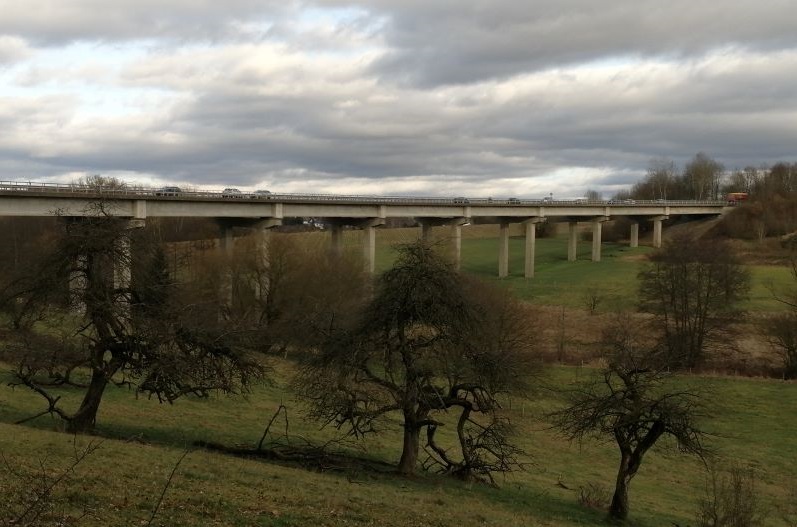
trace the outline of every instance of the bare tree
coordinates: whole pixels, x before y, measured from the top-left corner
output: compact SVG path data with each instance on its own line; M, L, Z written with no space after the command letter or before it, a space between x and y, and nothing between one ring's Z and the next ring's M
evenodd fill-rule
M273 237L266 272L267 276L259 300L262 312L266 312L270 338L281 346L300 349L318 347L329 332L338 327L348 327L371 293L372 279L367 272L360 252L344 252L338 255L331 254L325 240L288 234Z
M732 465L727 471L721 471L709 464L704 497L700 501L696 519L698 527L755 527L763 524L768 514L761 501L757 487L757 478L755 470Z
M507 470L514 465L519 451L506 439L512 428L500 412L499 394L523 390L534 364L530 349L533 339L520 309L506 296L490 292L469 282L429 246L419 243L401 247L396 264L379 278L374 295L352 327L335 330L317 352L309 357L296 384L309 403L312 417L359 435L379 430L380 418L398 412L403 418L403 447L398 472L411 475L417 465L423 429L427 431L427 450L435 465L460 477L486 476L494 470ZM460 410L456 428L461 453L455 458L437 443L436 431L443 424L436 414L455 409Z
M775 298L785 307L787 311L773 314L761 320L759 325L761 332L781 358L783 366L783 378L792 379L797 378L797 288L787 292L773 291ZM792 259L792 277L797 283L797 260Z
M590 315L595 315L597 312L599 307L604 301L605 292L596 286L593 285L586 288L582 295L582 302Z
M231 392L245 390L249 383L262 375L263 367L249 353L247 334L232 324L219 325L211 323L198 306L185 303L180 297L178 289L163 268L163 258L158 258L157 246L149 243L142 229L129 229L127 223L108 214L103 203L96 203L96 210L81 220L66 222L66 233L57 240L47 258L5 291L5 296L23 307L11 338L5 345L13 348L17 361L14 383L26 386L43 397L47 403L46 411L65 420L68 431L87 432L93 429L101 401L108 385L133 386L139 391L170 401L188 394L204 396L212 390ZM65 369L83 367L89 375L77 410L67 410L49 387L53 380L66 375ZM69 345L62 348L48 344L48 328L66 329L71 335ZM120 269L136 269L131 276L113 276Z
M724 168L722 164L700 151L685 167L684 174L692 194L692 199L703 200L715 199L719 196L720 181Z
M748 167L742 170L738 169L732 172L723 188L723 192L729 193L732 192L743 192L750 193L752 190L756 180L753 178L756 173L755 168Z
M90 512L86 507L78 516L64 506L63 489L68 488L81 463L96 452L102 446L102 441L91 441L80 447L76 436L73 441L73 456L63 468L55 469L43 459L39 460L38 469L32 470L15 466L0 452L5 472L15 481L0 503L0 525L9 525L31 527L50 525L78 525L80 520Z
M598 191L593 189L588 189L585 193L585 198L589 201L600 201L602 200L602 196L601 192Z
M123 181L117 178L110 176L104 176L100 174L94 174L82 177L78 179L77 183L79 186L83 186L100 193L104 191L117 191L127 189L127 184Z
M789 312L775 314L763 319L760 323L760 327L763 334L773 348L780 357L782 362L783 370L783 377L786 379L793 379L797 378L797 310L793 310Z
M651 160L648 167L647 178L652 191L652 199L663 199L674 198L672 188L677 176L676 164L671 159L663 158L657 158Z
M620 452L620 462L609 512L611 518L625 521L629 512L629 489L631 481L640 468L645 454L664 436L670 436L676 441L680 451L702 457L706 451L703 442L704 433L697 422L702 412L698 393L673 385L660 357L655 353L642 347L639 337L630 330L634 326L627 320L619 319L604 332L603 343L611 350L607 365L598 378L568 393L568 403L565 408L551 414L554 424L568 439L581 441L586 438L613 439Z
M693 367L701 361L709 344L727 343L727 339L733 337L728 326L741 315L737 307L749 290L749 272L741 263L726 241L715 239L695 239L686 233L669 239L662 248L651 256L651 263L639 273L640 310L653 314L664 333L664 342L668 350L671 365L677 367Z

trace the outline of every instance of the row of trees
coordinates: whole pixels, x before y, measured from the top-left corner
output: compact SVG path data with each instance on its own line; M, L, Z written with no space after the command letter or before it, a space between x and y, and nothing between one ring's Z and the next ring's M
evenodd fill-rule
M650 163L647 174L642 180L633 185L629 191L620 192L616 197L620 199L630 198L644 200L664 199L669 200L685 199L694 200L709 200L720 199L723 191L723 177L725 168L722 164L701 151L696 155L679 171L674 161L665 158L653 159Z
M776 195L784 195L797 192L797 163L779 162L769 167L757 167L748 166L743 169L733 171L729 176L726 184L729 191L736 192L746 192L755 197L764 197Z
M797 192L797 163L779 162L769 167L748 167L727 171L723 164L704 153L698 153L680 169L673 160L666 158L656 158L651 160L645 176L629 190L619 193L617 197L647 200L664 199L691 199L700 200L723 199L728 192L746 192L752 197L768 198L777 195L783 195Z

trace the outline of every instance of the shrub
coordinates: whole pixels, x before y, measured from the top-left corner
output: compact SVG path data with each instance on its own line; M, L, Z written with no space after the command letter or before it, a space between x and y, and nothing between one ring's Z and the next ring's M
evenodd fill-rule
M757 478L754 469L734 466L724 471L719 471L715 466L709 466L704 497L700 502L696 520L698 527L752 527L761 525L767 516L764 508L759 498L756 486Z
M580 505L590 509L603 510L607 510L609 503L609 490L603 485L597 482L589 482L585 485L578 488L578 501Z
M605 224L602 231L602 241L607 242L617 242L629 239L632 221L624 216ZM640 224L640 236L642 233L643 221Z

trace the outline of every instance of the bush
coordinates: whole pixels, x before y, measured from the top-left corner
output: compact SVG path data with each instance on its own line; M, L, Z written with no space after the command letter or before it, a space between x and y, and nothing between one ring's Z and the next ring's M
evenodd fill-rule
M760 325L762 333L776 352L781 358L783 366L783 378L788 379L793 379L797 378L797 310L792 310L791 312L781 313L769 316L761 321Z
M578 488L578 501L580 505L590 509L601 510L607 510L609 503L609 490L602 484L595 482L589 482L585 485Z
M724 230L727 235L734 238L760 240L767 236L778 236L787 234L797 230L797 195L791 194L770 194L758 198L753 201L740 205L731 212L723 217L722 224Z
M756 486L757 478L754 469L734 466L727 470L720 472L716 467L710 466L708 472L704 497L700 502L696 520L698 527L752 527L761 525L767 516L764 508L759 498Z
M602 231L602 241L607 242L617 242L629 239L630 235L630 230L632 222L629 218L621 217L605 224ZM642 228L644 222L640 222L640 236L642 233Z
M548 238L553 237L556 233L555 234L556 222L544 221L536 225L536 238Z

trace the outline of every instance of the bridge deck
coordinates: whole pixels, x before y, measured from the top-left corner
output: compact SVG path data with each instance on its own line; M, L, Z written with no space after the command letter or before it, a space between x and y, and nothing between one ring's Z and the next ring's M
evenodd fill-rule
M128 187L117 189L99 189L78 185L0 182L0 216L84 216L96 214L96 203L102 203L104 212L111 215L136 218L159 217L279 218L289 217L348 218L352 219L413 217L428 218L479 218L485 221L522 221L528 218L578 218L625 216L639 217L681 215L715 215L723 213L727 206L725 201L641 200L606 201L494 198L365 196L310 194L263 194L247 193L235 194L204 190L180 191L143 187Z

